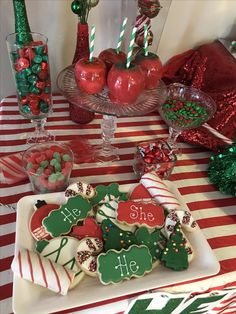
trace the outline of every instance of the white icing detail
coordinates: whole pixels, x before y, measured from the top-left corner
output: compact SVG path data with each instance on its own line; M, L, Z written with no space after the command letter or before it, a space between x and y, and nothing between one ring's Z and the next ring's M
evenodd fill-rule
M72 209L72 212L70 212L68 208L65 207L64 211L62 210L61 209L61 214L66 218L62 219L65 221L68 220L69 222L70 223L71 223L76 220L77 220L77 216L78 218L81 214L81 210L77 209Z
M39 227L33 230L32 232L37 240L41 240L45 238L50 234L48 233L47 233L44 227L45 226L40 226L42 227Z
M132 274L137 272L139 268L139 267L135 261L131 261L130 260L129 265L126 260L126 255L122 255L121 257L119 256L117 257L119 264L115 266L115 269L121 268L120 269L121 278L122 277L129 275L130 275L130 271ZM135 267L135 269L132 268ZM120 259L122 258L123 260Z
M153 214L149 212L147 213L143 212L143 210L142 206L131 205L130 210L131 210L130 217L131 219L135 220L139 220L143 221L141 220L147 221L145 220L152 221L154 220Z

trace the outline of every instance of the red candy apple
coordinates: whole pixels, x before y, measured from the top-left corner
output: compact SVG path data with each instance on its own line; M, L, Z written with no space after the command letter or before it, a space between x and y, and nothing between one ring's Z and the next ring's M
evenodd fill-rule
M135 64L131 63L129 68L126 68L126 63L122 62L117 64L114 64L109 72L108 76L107 83L109 90L109 96L111 101L122 104L130 104L135 102L139 96L143 92L145 85L145 76L140 66Z
M159 58L156 54L152 53L149 52L147 56L146 57L144 52L142 53L137 55L134 62L139 65L140 65L143 70L145 74L145 88L148 89L153 89L157 87L162 76L162 64Z
M105 63L107 68L107 71L108 73L114 63L115 64L116 64L122 61L125 62L127 57L125 53L121 51L118 53L117 54L116 49L110 48L105 50L104 50L99 54L99 58Z
M87 93L89 94L93 94L101 92L106 82L106 67L103 61L97 58L93 58L92 62L91 62L86 58L82 58L76 63L75 68L75 78L78 86L82 91Z

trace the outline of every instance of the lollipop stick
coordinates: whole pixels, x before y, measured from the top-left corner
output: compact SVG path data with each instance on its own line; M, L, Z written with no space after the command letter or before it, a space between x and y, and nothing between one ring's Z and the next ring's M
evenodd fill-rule
M122 24L120 32L117 46L116 51L117 54L119 54L121 46L122 41L124 36L124 34L126 27L127 21L127 17L125 17Z
M89 61L92 62L94 50L94 46L95 34L95 25L92 25L92 27L90 37L90 45L89 49L90 49Z
M127 57L126 68L129 68L131 61L131 60L133 49L135 38L135 36L137 29L135 26L132 31L132 33L129 46Z
M144 46L145 56L148 56L148 28L146 23L144 26Z

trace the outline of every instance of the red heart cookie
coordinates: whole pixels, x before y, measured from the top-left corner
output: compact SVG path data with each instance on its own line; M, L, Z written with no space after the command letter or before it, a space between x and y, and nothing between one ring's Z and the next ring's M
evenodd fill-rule
M90 217L87 217L84 221L82 226L74 226L71 233L69 235L74 237L80 240L86 237L92 237L102 239L102 231L99 225L98 226L94 218Z

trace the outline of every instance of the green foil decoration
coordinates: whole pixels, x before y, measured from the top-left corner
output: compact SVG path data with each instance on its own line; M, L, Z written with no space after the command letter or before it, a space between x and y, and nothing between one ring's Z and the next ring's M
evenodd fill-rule
M211 155L211 160L209 164L208 171L210 182L216 185L222 193L230 195L236 196L236 143L235 143L228 147L222 152L216 155Z
M25 0L13 0L13 4L15 20L15 32L17 33L16 40L17 44L21 44L24 45L32 41L33 41L29 24L27 16L27 13L25 4Z

